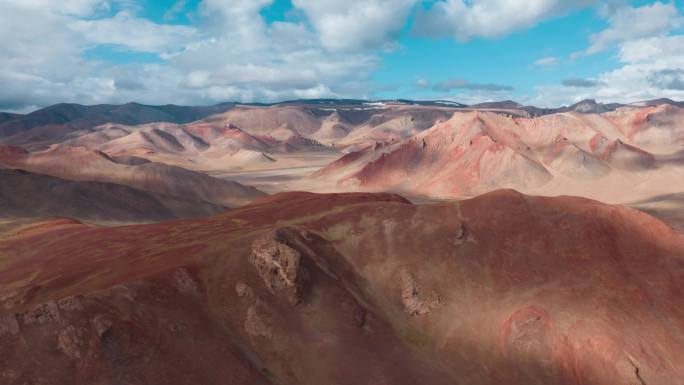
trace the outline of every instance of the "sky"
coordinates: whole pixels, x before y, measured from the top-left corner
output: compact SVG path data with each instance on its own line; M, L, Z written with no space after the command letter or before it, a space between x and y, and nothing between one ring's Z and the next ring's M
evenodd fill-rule
M664 97L684 100L684 1L570 0L63 0L0 0L0 111L26 112L62 101L89 104L137 102L151 104L209 105L226 101L269 102L303 98L333 98L449 100L470 104L479 102L510 99L542 107L568 105L588 97L603 102L627 102Z

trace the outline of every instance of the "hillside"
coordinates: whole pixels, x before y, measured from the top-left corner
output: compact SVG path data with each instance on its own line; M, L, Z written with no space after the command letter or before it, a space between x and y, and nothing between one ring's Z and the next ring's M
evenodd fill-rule
M572 197L549 198L531 197L510 191L498 191L471 200L415 206L397 196L364 194L319 195L299 193L280 194L209 219L104 229L59 221L26 228L0 241L0 252L3 256L0 321L1 372L5 383L44 382L67 384L125 379L127 383L148 383L321 384L441 384L466 383L475 385L592 384L683 384L684 299L684 237L659 221L635 210Z

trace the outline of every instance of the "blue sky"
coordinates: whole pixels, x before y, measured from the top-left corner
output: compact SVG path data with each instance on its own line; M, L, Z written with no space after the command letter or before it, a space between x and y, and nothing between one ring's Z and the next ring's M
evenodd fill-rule
M492 83L512 86L519 93L532 93L536 85L547 83L559 83L564 79L571 77L587 78L620 65L614 58L614 52L608 51L575 60L569 60L570 54L586 49L589 32L599 30L603 23L592 10L587 9L564 17L542 22L537 26L499 38L477 38L463 43L450 38L433 39L413 36L407 30L399 41L403 48L383 55L383 68L374 76L379 82L388 83L395 82L399 79L424 78L432 82L458 77L481 83ZM535 61L550 57L558 58L559 63L546 67L534 66ZM426 97L431 94L429 90L420 94Z
M63 101L90 104L135 101L154 104L210 104L225 101L275 101L283 99L325 97L447 99L468 103L508 99L543 106L569 104L588 97L607 102L625 102L659 97L684 98L684 39L681 1L565 0L466 0L73 0L69 2L0 0L4 11L0 17L1 35L25 37L7 40L0 49L0 63L5 69L0 76L0 109L24 111Z

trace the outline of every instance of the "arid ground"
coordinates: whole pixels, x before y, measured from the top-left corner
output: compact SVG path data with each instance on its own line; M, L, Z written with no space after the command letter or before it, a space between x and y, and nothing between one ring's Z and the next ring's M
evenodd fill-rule
M684 107L670 100L604 105L591 100L558 109L541 109L509 102L462 106L423 102L311 100L264 105L226 104L203 108L165 106L167 113L146 105L102 106L56 105L24 115L12 115L0 124L0 384L347 384L684 385Z

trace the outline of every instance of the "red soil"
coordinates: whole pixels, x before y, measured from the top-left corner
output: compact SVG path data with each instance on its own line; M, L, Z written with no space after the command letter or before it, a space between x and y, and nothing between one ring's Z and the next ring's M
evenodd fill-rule
M656 219L637 211L579 198L540 198L503 190L460 202L414 205L395 195L288 193L260 199L253 204L210 218L114 228L75 226L26 232L0 242L0 342L2 383L119 383L178 384L194 383L401 384L645 384L684 385L684 237ZM274 250L274 260L291 265L267 265Z

